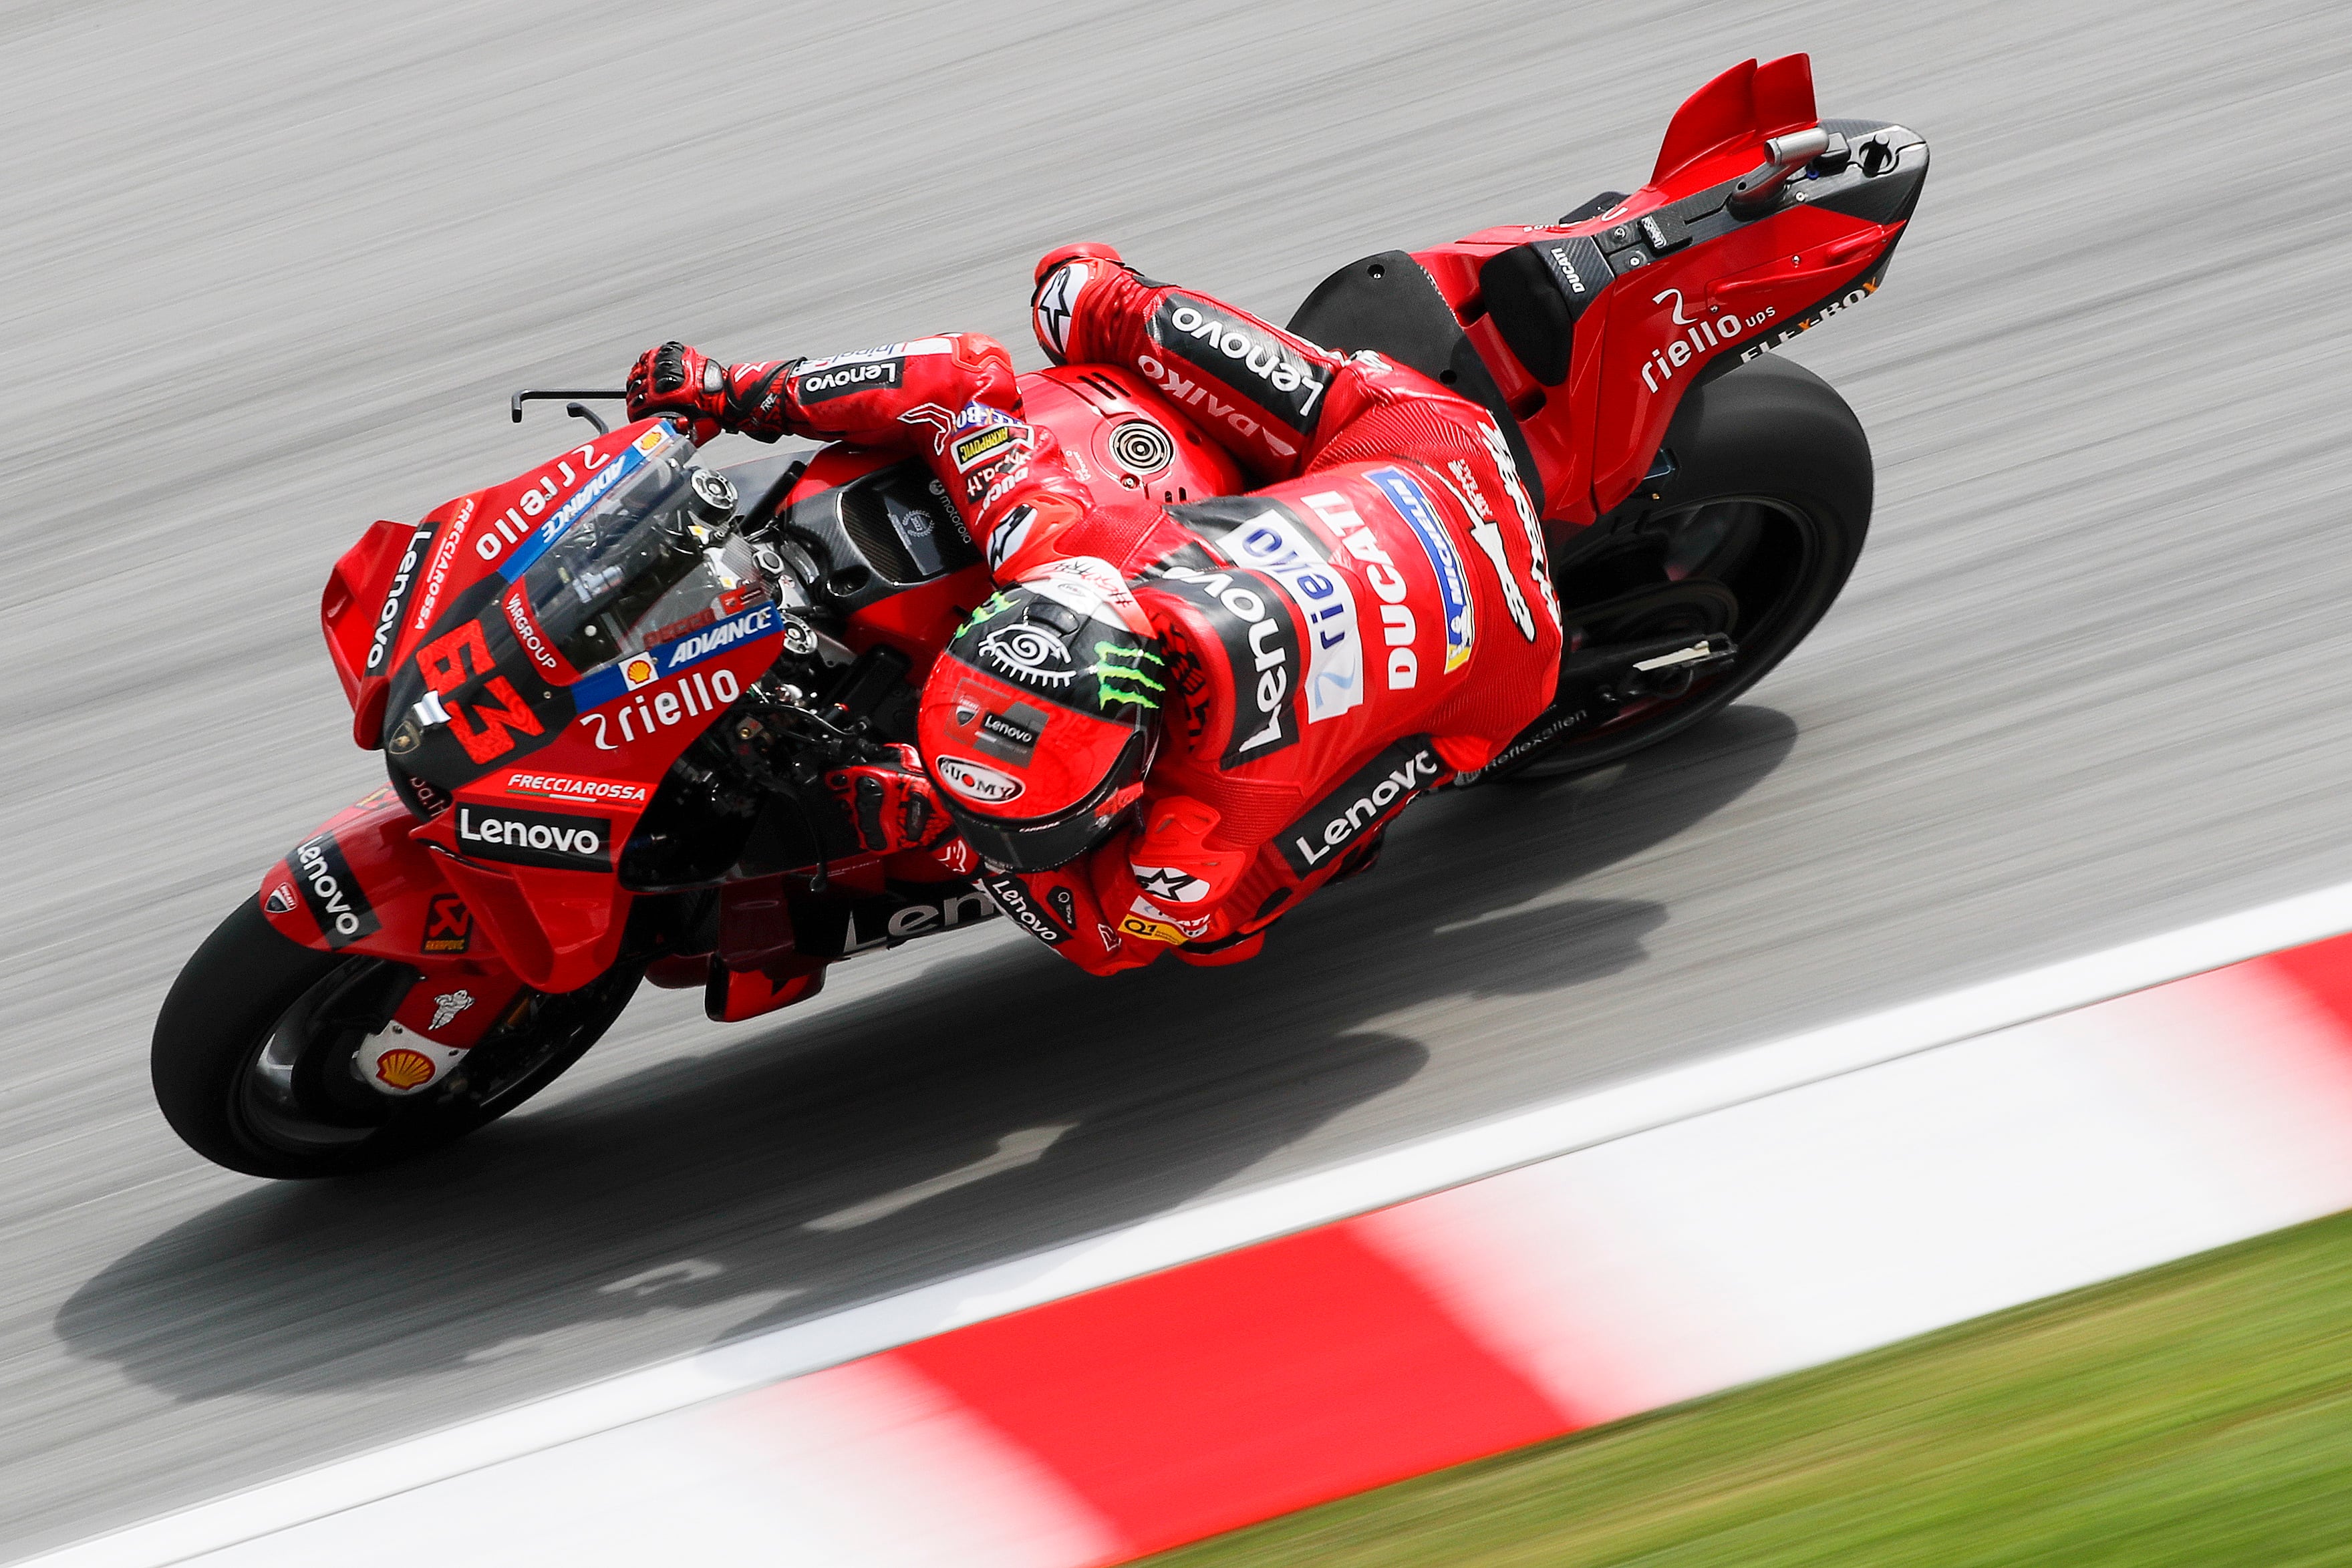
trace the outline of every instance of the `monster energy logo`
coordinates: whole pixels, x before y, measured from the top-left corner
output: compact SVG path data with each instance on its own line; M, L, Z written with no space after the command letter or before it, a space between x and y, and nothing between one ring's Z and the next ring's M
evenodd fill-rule
M1117 704L1156 708L1166 688L1146 670L1165 674L1165 664L1160 656L1149 650L1108 641L1099 641L1093 646L1097 660L1087 672L1096 676L1098 705L1107 708Z

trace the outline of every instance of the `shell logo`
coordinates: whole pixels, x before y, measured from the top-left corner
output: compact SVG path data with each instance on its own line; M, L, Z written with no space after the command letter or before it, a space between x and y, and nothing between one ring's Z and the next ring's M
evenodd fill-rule
M627 689L634 690L656 681L659 673L657 661L649 654L637 654L627 659L621 664L621 672Z
M425 1083L435 1075L436 1066L432 1060L420 1051L405 1047L384 1051L376 1062L376 1075L393 1089L406 1091Z

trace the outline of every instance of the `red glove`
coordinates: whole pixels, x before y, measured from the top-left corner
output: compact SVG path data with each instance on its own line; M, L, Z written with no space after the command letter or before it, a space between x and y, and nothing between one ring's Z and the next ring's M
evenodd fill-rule
M944 812L912 747L893 746L898 763L857 765L832 771L826 779L862 849L879 855L930 847L952 832L952 823Z
M633 420L656 413L674 413L713 422L725 429L772 441L785 431L784 421L772 407L765 418L757 405L791 364L780 361L722 366L693 347L674 340L645 351L627 375L627 412Z
M675 340L644 351L631 369L626 382L628 413L633 420L658 412L673 412L718 421L724 412L728 389L725 369L694 348Z

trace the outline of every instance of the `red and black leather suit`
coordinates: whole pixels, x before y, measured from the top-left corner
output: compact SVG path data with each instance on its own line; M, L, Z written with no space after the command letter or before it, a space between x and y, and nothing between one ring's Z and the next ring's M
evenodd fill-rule
M790 434L912 446L955 492L1000 583L1061 558L1098 557L1124 576L1160 636L1177 678L1137 821L1077 860L1053 871L990 879L1000 904L1063 955L1097 974L1141 966L1171 947L1191 962L1228 962L1255 953L1262 929L1340 871L1366 863L1395 811L1429 786L1486 764L1552 700L1562 641L1538 521L1492 416L1417 372L1371 354L1329 352L1213 298L1142 279L1104 246L1073 246L1040 262L1034 316L1039 341L1056 361L1133 366L1259 483L1246 496L1165 507L1119 492L1099 499L1046 429L1024 423L1008 352L984 335L950 334L825 360L719 367L688 349L656 373L649 352L633 382L643 406L687 407L753 436Z

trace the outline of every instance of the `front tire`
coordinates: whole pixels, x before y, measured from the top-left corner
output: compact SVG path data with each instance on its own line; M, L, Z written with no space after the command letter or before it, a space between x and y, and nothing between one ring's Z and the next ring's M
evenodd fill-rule
M1647 482L1555 564L1555 578L1570 638L1581 629L1586 645L1720 632L1734 636L1739 654L1730 669L1671 698L1636 703L1601 725L1538 748L1503 776L1518 779L1553 779L1597 770L1703 723L1763 678L1811 632L1841 591L1866 540L1875 479L1867 439L1850 406L1827 382L1795 361L1768 355L1717 376L1687 393L1663 443L1676 465L1662 481Z
M248 1175L278 1178L329 1177L373 1169L452 1142L522 1103L586 1052L617 1018L636 987L638 968L624 963L575 992L557 996L526 993L520 1007L471 1050L458 1068L427 1092L398 1098L377 1094L352 1069L359 1046L415 978L416 971L388 960L318 951L280 936L249 898L222 923L184 967L159 1014L150 1059L158 1107L183 1141L215 1163Z

